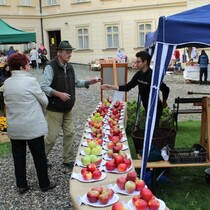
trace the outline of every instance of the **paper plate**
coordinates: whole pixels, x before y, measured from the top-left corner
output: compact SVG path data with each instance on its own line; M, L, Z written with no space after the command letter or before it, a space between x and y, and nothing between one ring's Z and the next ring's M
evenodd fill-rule
M106 205L105 203L104 205L99 203L99 201L98 201L94 203L90 203L88 200L87 195L88 194L84 195L82 199L85 204L88 205L95 207L106 207L112 205L118 201L119 200L119 196L116 194L114 194L113 198L110 200L109 201Z
M100 179L97 180L93 179L88 180L84 180L81 173L74 173L72 174L72 178L76 179L81 182L87 183L96 182L103 180L106 178L106 175L103 171L102 173L102 177L101 175Z
M160 202L160 206L158 210L165 210L166 208L165 202L159 199L156 199ZM130 210L136 209L135 208L135 207L132 202L132 198L131 200L129 200L127 204ZM147 209L149 210L149 208Z
M123 144L122 150L127 150L128 149L128 145ZM108 150L107 145L104 145L103 149Z
M132 193L127 193L126 190L121 190L117 185L116 183L113 187L113 190L117 193L119 193L124 195L133 196L141 194L140 193L139 191L135 191Z
M132 165L124 172L119 172L116 167L115 169L111 171L106 169L106 167L104 167L105 171L110 173L123 174L128 172L133 168Z

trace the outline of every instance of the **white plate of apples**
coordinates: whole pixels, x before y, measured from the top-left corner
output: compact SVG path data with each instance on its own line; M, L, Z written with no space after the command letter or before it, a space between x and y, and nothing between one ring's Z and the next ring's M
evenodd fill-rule
M165 210L166 208L165 202L160 199L157 199L157 198L152 201L149 202L153 204L151 204L147 203L147 204L143 202L140 202L140 205L138 201L136 204L137 205L139 206L139 204L141 208L142 206L142 210L146 204L148 207L147 206L147 210L151 209L149 206L147 205L151 205L155 206L155 208L151 208L153 209L161 210ZM133 210L137 208L135 205L135 202L134 203L133 199L130 199L127 204L127 205L129 209L129 210ZM159 206L158 208L157 204L158 206L157 202L158 200Z
M113 190L108 188L104 189L101 187L96 187L94 188L93 188L86 194L82 197L82 201L87 205L89 205L95 207L104 207L112 205L118 201L119 200L119 196L116 194L115 194ZM100 189L100 191L97 190Z
M113 187L113 190L116 192L121 194L134 196L135 195L139 195L141 190L146 187L144 180L140 180L137 176L137 173L135 171L131 171L127 173L126 176L120 176L116 179L116 183Z
M106 178L106 174L103 172L101 172L101 175L99 179L98 176L99 177L98 173L97 175L92 174L91 178L92 176L92 178L89 179L88 176L88 174L84 174L84 175L81 173L72 173L72 178L76 179L81 182L88 183L100 181L105 179ZM95 178L96 176L98 177L96 178Z

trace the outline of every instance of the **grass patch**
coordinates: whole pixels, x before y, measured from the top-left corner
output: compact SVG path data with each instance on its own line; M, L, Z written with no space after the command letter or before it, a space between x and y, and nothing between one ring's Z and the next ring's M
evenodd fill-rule
M165 175L169 178L169 184L164 184L158 183L158 189L156 189L156 196L161 199L165 201L166 205L172 210L205 210L210 209L210 183L206 183L205 176L205 172L204 172L207 167L187 167L183 168L173 168L169 169ZM196 143L200 143L200 133L201 121L184 121L179 123L179 129L176 136L176 148L190 148ZM135 149L133 145L132 137L128 134L128 142L131 150L132 158L136 159Z
M5 143L0 143L0 156L5 156L11 154L11 143L9 142L3 142Z

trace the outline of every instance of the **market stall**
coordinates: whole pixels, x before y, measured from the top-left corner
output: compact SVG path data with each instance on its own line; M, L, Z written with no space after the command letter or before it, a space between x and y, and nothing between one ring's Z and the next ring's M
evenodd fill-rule
M183 73L183 76L185 80L195 81L199 81L200 68L199 64L194 64L193 66L189 65L186 66ZM207 80L210 81L210 65L208 65L208 75Z
M156 116L156 110L159 92L159 87L163 80L172 57L176 48L191 47L196 47L201 48L210 46L209 31L210 33L210 14L209 12L210 8L210 4L193 9L166 17L164 16L160 17L159 20L158 26L156 31L152 33L148 33L146 37L146 42L145 46L149 52L153 55L154 62L150 96L148 103L148 108L146 126L145 130L143 154L143 159L141 169L141 178L144 179L147 165L147 162L151 145L155 124Z

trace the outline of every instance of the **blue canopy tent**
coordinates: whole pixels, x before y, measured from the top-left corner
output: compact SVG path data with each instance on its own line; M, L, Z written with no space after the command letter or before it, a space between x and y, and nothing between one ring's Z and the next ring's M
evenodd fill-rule
M152 80L151 85L151 89L149 98L147 115L146 126L145 130L144 141L141 170L141 179L144 179L145 177L146 168L150 149L153 135L156 117L157 104L160 84L161 84L165 75L167 69L171 60L173 54L176 48L181 48L189 46L200 47L210 47L210 4L204 6L193 9L180 13L166 17L164 16L159 18L159 22L157 30L153 33L149 33L146 37L146 41L145 48L149 50L153 54L154 62Z

